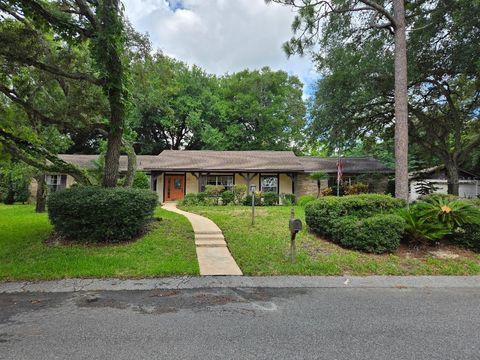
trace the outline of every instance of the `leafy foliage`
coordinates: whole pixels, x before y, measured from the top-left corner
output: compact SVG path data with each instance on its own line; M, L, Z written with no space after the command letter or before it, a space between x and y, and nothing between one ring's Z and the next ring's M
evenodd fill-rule
M264 193L263 194L263 205L268 206L270 206L277 205L279 201L279 195L275 192L266 192Z
M405 223L405 231L409 240L413 243L421 243L426 240L432 242L439 240L452 233L451 227L446 224L439 222L431 222L421 216L418 211L415 205L413 205L399 210L395 213L404 219Z
M297 202L298 205L300 206L304 206L313 201L316 200L316 197L312 195L304 195L300 196Z
M221 193L222 204L225 205L231 204L234 203L235 197L233 191L227 190Z
M51 194L48 199L48 211L49 217L57 233L71 240L82 242L88 241L99 242L117 242L129 240L142 233L150 220L158 203L157 194L149 190L126 188L118 188L110 189L106 188L77 186Z
M306 222L312 230L320 234L328 237L332 237L334 229L338 220L344 217L352 216L358 218L366 218L374 215L383 213L387 214L391 213L395 210L405 206L405 202L399 199L395 199L388 195L374 194L364 194L362 195L352 195L340 197L329 196L320 198L308 204L305 209Z
M234 195L234 200L236 204L242 204L242 202L247 192L247 185L241 184L236 184L232 187L232 191Z
M404 232L405 223L402 217L392 214L377 214L366 218L360 219L354 216L349 216L337 219L332 230L332 239L337 242L346 247L367 252L377 253L392 252L397 249Z
M281 193L280 196L281 204L285 206L291 206L296 204L296 198L295 194L285 193Z
M352 195L365 194L369 192L369 188L368 184L367 184L359 182L349 185L345 185L343 190L345 195Z
M146 189L150 189L150 182L147 175L146 176L145 172L140 171L136 171L134 177L133 183L132 186L133 188Z

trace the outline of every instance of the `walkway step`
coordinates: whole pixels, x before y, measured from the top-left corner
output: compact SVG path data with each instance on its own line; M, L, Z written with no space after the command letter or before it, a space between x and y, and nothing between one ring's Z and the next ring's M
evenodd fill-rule
M224 241L224 236L221 234L195 234L195 240L219 240Z
M214 222L202 216L177 209L176 203L167 203L162 207L166 210L178 213L186 217L191 222L195 235L195 241L197 257L201 275L243 275L241 271L229 251L222 232Z
M211 241L207 240L204 240L200 241L195 241L195 245L198 247L225 247L227 246L225 242L223 241L217 241L213 240Z

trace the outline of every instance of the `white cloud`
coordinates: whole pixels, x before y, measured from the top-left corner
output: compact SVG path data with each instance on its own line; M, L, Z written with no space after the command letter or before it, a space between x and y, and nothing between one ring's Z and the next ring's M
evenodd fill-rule
M269 66L276 71L280 69L299 76L304 81L310 81L312 77L310 58L293 57L288 60L280 46L291 37L291 24L294 14L290 8L274 4L266 5L263 0L124 0L126 15L138 31L148 32L155 48L190 64L197 64L209 72L217 74L231 73L248 68L253 69Z

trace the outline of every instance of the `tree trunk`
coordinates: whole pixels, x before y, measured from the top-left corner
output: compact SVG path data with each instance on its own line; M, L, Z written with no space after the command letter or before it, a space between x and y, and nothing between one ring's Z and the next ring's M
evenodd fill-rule
M458 167L455 161L448 160L445 163L447 177L448 189L448 194L453 194L451 195L459 196L459 174Z
M393 0L395 23L395 93L395 196L408 201L408 108L407 85L407 53L406 28L404 0Z
M35 178L37 182L36 201L36 206L35 210L37 213L41 213L45 212L46 206L46 193L45 174L43 173L39 175L35 177Z
M130 187L133 185L134 177L136 170L137 165L136 164L136 154L134 149L132 145L128 143L124 142L124 144L123 148L124 148L128 158L127 172L125 178L124 186L126 187Z
M98 12L100 21L99 30L96 41L96 49L98 53L98 58L105 73L104 83L103 87L108 96L110 111L110 115L109 128L107 140L107 151L105 157L105 165L103 183L103 187L115 187L117 183L120 153L124 128L126 93L125 88L124 71L124 67L122 63L122 57L124 49L124 42L123 25L120 10L120 4L119 0L105 0L100 3Z

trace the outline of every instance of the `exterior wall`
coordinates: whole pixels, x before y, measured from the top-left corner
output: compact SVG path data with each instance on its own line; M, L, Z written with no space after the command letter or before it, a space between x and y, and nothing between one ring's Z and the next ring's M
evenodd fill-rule
M291 194L292 192L292 181L290 177L286 174L280 174L279 177L279 194L285 193L286 194Z
M476 180L459 180L459 197L464 198L476 198L480 193L480 181ZM436 193L448 194L448 187L447 180L431 179L425 179L434 185L437 189ZM419 181L412 181L410 184L410 193L409 200L413 201L417 200L420 195L415 191L415 187Z
M235 185L248 185L246 180L238 173L235 173L234 176L234 181ZM250 182L250 185L255 185L258 191L259 183L259 178L258 174L254 176ZM249 192L249 189L247 189L247 192Z
M318 190L317 181L310 178L308 174L298 174L297 181L298 182L297 187L297 197L299 197L305 195L312 195L317 196ZM321 189L322 189L328 186L328 180L322 180L321 183Z
M186 185L185 183L186 189L186 193L198 193L198 187L199 189L198 183L198 179L190 173L186 173Z
M163 203L164 199L163 198L163 193L164 175L163 173L157 177L156 190L158 197L160 203Z

